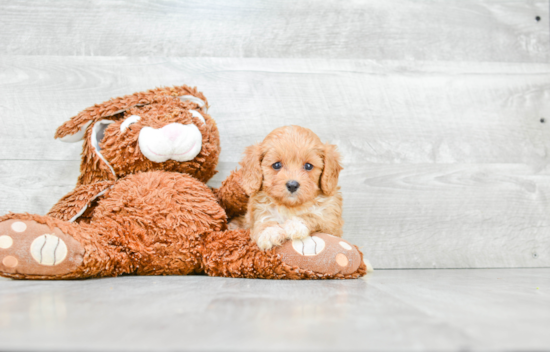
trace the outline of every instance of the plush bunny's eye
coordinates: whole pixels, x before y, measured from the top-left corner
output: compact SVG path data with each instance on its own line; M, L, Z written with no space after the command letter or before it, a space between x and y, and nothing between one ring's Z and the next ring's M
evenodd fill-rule
M135 123L141 119L141 117L137 115L132 115L130 116L124 120L120 127L121 132L124 132L130 125Z

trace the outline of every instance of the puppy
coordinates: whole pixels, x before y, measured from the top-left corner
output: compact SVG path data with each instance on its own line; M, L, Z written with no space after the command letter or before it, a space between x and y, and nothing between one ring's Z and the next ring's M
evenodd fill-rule
M251 236L261 249L266 250L281 244L287 239L302 239L314 232L322 232L341 237L343 224L342 213L342 198L338 185L338 177L341 170L340 156L334 145L323 144L317 135L307 128L296 126L285 126L274 130L261 143L248 147L245 152L245 158L241 161L242 173L241 185L250 197L244 221L246 227L251 229ZM236 219L237 223L242 220Z

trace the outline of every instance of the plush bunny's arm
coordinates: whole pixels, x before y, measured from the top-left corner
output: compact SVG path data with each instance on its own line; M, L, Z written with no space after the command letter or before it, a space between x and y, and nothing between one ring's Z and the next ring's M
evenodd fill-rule
M246 214L249 197L241 186L240 182L241 178L241 171L240 169L236 171L232 171L230 175L223 181L221 187L217 189L213 189L213 191L216 196L221 207L225 210L229 220Z
M47 215L65 221L77 221L77 222L89 220L93 208L93 204L96 199L104 194L114 185L114 181L103 181L92 184L78 186L58 201L50 210Z

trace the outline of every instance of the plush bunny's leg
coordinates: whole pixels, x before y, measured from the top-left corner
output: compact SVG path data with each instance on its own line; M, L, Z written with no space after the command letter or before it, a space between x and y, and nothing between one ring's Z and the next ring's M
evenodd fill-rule
M282 246L266 251L260 250L255 243L250 240L250 234L248 230L231 230L223 232L212 232L205 237L203 252L203 258L206 274L213 276L272 279L348 279L357 278L366 274L366 267L362 259L362 254L357 247L340 238L324 234L317 233L303 240L287 241Z
M80 225L45 216L26 214L9 214L0 218L0 275L17 279L68 279L110 275L114 265L108 264L118 257L110 255L105 250L108 246L100 242L99 237L93 228L86 224Z
M331 276L344 278L362 276L366 273L366 265L363 260L363 255L356 246L338 237L323 233L314 233L305 238L287 241L281 246L276 248L275 252L280 256L282 261L288 265L295 266Z

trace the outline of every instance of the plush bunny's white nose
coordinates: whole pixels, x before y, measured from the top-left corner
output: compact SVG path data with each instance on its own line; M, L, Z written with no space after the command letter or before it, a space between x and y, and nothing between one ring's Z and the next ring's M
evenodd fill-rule
M171 141L175 141L181 134L185 132L185 126L182 125L177 123L173 123L163 127L160 129L165 136Z
M150 160L154 162L163 162L169 159L182 162L192 160L200 153L202 146L202 135L197 127L191 124L187 125L176 123L172 123L159 129L155 129L150 127L145 127L141 129L139 137L139 146L142 153Z

